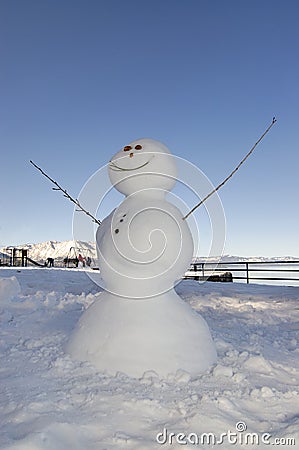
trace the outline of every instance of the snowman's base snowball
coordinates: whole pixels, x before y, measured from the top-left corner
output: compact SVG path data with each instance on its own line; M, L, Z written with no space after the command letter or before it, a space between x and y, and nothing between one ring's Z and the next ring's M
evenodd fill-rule
M74 330L66 347L67 352L75 359L83 361L89 361L100 370L114 375L118 372L123 372L130 376L140 378L147 370L154 370L161 378L182 369L194 376L205 371L215 362L217 357L215 347L205 320L199 315L172 290L162 295L140 301L118 297L106 292L102 293L100 299L94 303L85 311Z

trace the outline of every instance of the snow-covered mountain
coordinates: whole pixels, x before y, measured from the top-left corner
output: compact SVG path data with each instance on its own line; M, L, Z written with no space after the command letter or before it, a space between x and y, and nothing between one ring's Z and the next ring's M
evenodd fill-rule
M42 243L32 244L25 244L17 246L17 248L22 248L28 250L28 256L35 261L40 262L44 262L48 257L53 258L56 260L62 260L68 256L71 257L75 257L75 251L76 254L81 253L85 257L96 258L96 247L94 242L77 241L73 240L60 242L58 241L47 241ZM6 254L6 248L2 248L0 251Z
M96 247L95 242L90 242L75 240L70 240L61 242L53 240L35 244L29 244L19 245L18 248L24 248L28 249L28 254L30 258L38 262L43 262L49 257L58 260L62 260L68 256L70 257L74 257L74 249L76 249L76 254L80 253L84 256L96 259ZM245 257L230 255L223 255L221 258L217 257L197 257L193 259L193 262L231 262L242 261L246 262L255 261L292 261L299 260L299 257L286 256L282 257L265 257L259 256ZM6 253L6 249L1 247L0 252Z
M258 256L243 257L239 256L231 255L224 255L220 257L209 256L211 257L197 257L193 258L193 263L200 262L211 262L209 263L228 262L226 263L242 261L243 262L270 262L281 261L286 262L299 261L299 257L287 256L268 257Z

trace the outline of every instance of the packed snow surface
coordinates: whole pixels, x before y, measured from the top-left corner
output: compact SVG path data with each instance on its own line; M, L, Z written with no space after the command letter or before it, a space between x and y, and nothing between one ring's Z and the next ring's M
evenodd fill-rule
M45 449L57 450L76 449L101 450L110 449L207 448L237 449L284 448L299 448L299 400L298 396L299 368L298 334L299 326L299 288L295 287L226 283L200 283L193 281L183 281L175 288L181 297L207 321L217 348L218 360L207 372L195 377L182 370L164 379L159 378L154 371L148 371L138 378L132 378L123 373L112 375L98 371L91 363L74 361L63 350L68 337L84 311L103 295L84 272L76 269L20 269L6 268L0 270L0 348L1 356L0 379L0 449L36 450ZM225 435L229 431L236 434L237 444L230 443ZM246 435L255 436L255 444L244 445ZM202 446L203 433L211 433Z

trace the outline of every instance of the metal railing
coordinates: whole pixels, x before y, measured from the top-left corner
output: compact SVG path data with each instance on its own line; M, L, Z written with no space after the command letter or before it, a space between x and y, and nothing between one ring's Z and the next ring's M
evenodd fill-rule
M251 281L282 281L299 282L299 260L283 261L274 260L276 261L243 261L221 262L217 263L209 262L200 262L192 263L190 268L184 278L192 278L202 280L208 279L218 273L231 272L234 280L244 280L248 283ZM255 276L256 274L260 276ZM268 274L271 276L266 276Z

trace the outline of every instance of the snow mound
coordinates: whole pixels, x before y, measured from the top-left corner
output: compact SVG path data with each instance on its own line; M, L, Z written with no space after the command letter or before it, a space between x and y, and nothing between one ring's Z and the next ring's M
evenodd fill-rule
M123 372L132 377L140 378L148 371L154 371L162 378L175 373L183 383L186 377L185 371L193 376L204 372L216 361L217 355L208 327L204 319L177 295L170 296L166 295L140 301L120 298L102 292L100 299L96 301L85 311L76 327L66 348L72 357L81 361L89 361L100 370L114 375L118 372Z
M13 277L5 278L0 278L0 300L1 302L7 300L9 300L17 295L21 292L21 288L19 283L16 277L12 276Z

